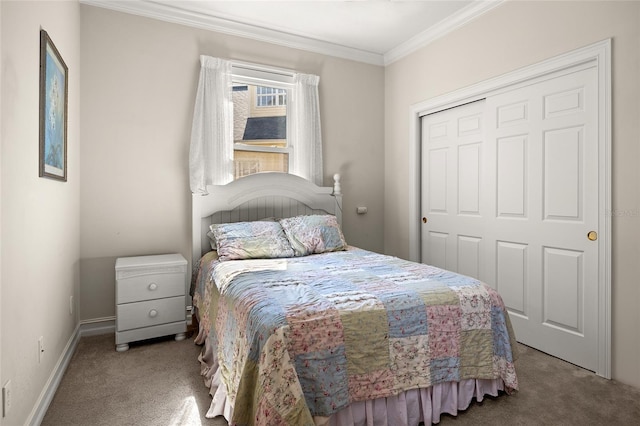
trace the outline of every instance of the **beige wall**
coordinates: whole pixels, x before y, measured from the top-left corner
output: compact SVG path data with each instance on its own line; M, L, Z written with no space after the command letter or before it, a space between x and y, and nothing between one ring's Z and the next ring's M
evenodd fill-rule
M83 5L81 9L82 107L81 252L81 319L88 320L112 317L114 313L114 263L116 257L180 251L189 260L190 246L190 194L188 180L188 157L191 123L199 70L199 55L203 54L292 69L320 76L320 95L324 149L325 185L331 185L333 173L341 173L344 194L344 233L349 244L379 251L383 249L383 154L384 68L340 59ZM355 215L356 206L369 206L369 213L363 216Z
M640 132L640 2L518 2L505 3L483 16L386 68L385 91L385 252L403 257L409 257L408 213L409 111L411 105L473 84L607 38L612 38L613 124L613 209L617 214L613 217L612 326L612 374L614 379L640 388L640 288L637 283L640 272L639 252L640 230L640 177L638 172Z
M23 2L1 1L2 72L1 79L2 110L1 167L1 223L2 233L1 256L1 363L1 383L11 380L13 392L11 410L2 424L11 425L23 424L30 419L42 391L78 324L77 308L72 316L69 311L69 299L73 294L77 302L79 295L80 223L80 140L79 136L80 114L79 96L80 82L80 9L77 2ZM39 32L42 27L48 32L69 68L68 137L68 179L66 183L38 177L39 158ZM45 350L42 361L38 363L38 336L44 336Z

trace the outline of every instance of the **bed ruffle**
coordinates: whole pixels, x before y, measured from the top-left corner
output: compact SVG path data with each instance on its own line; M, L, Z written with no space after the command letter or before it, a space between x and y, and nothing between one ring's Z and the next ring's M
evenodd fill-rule
M474 398L480 403L485 395L498 396L499 392L505 390L504 383L501 379L470 379L459 382L449 382L435 385L428 388L412 389L395 396L359 402L355 402L329 417L314 417L315 426L340 426L388 424L392 425L417 425L421 422L436 424L440 422L441 415L446 413L455 416L460 411L467 409ZM228 420L232 418L233 408L228 401L225 390L220 381L220 374L214 349L202 331L194 341L204 346L199 357L201 371L205 384L210 390L212 401L206 417L213 418L222 415Z

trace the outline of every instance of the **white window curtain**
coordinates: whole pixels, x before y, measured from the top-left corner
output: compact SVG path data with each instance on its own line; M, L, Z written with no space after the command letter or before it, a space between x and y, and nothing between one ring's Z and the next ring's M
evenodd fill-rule
M231 62L221 59L202 55L201 59L201 68L199 82L194 111L189 158L190 182L190 188L193 193L207 193L206 185L219 184L225 184L233 180L234 174L233 151L233 119Z
M292 145L292 158L290 162L290 172L307 179L319 186L323 185L323 170L321 125L318 90L319 76L296 73L294 77L294 83L290 105L291 109L291 134L289 138Z
M234 179L233 121L232 85L233 81L233 62L202 55L201 60L201 67L198 90L195 105L189 157L190 185L192 192L205 194L207 185L222 185L230 182ZM288 139L291 145L290 173L298 175L319 185L323 185L322 146L318 86L319 76L295 73L293 77L289 116L290 122ZM269 76L263 66L258 73ZM242 64L245 73L248 68L247 64ZM267 82L269 77L261 77Z

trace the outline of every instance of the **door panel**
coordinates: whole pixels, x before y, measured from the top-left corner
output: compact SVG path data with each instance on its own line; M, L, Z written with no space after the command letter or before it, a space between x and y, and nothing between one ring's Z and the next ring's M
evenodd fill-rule
M463 145L458 147L458 180L458 213L463 214L480 215L480 191L479 184L480 180L481 156L481 143L472 143L474 144Z
M429 232L428 239L428 251L430 254L431 261L431 265L444 269L446 269L447 261L446 256L447 248L447 244L448 234L444 233L436 232Z
M458 266L458 272L468 276L479 276L479 270L482 239L478 237L459 235L457 244L458 252L457 262Z
M517 314L523 317L527 317L528 301L528 276L527 272L528 246L525 244L515 243L504 241L497 241L496 266L497 271L496 276L496 289L501 295L506 306L510 307L512 314Z
M430 213L447 213L447 157L448 150L446 149L434 149L428 152L429 176L429 191L427 195L429 199L428 208Z
M543 318L544 324L554 326L577 333L583 333L582 316L582 299L584 279L581 277L583 268L583 259L584 253L576 251L544 247L544 289L544 311Z
M497 215L503 217L514 217L525 218L528 212L527 205L528 201L527 186L527 171L526 167L528 163L527 152L528 148L526 135L518 135L512 137L502 138L497 141Z
M583 207L580 198L582 192L583 182L582 171L584 144L583 127L551 130L544 133L544 202L545 220L551 219L562 220L581 220Z
M517 340L591 370L597 370L598 344L598 243L587 238L587 233L598 227L598 164L597 77L595 68L587 68L493 95L484 100L423 117L422 151L423 155L422 210L428 221L423 226L423 261L480 279L499 291L510 313Z

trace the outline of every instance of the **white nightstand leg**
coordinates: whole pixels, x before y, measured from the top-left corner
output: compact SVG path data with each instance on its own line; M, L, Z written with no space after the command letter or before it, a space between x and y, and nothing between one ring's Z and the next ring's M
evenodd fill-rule
M127 343L116 344L116 351L119 352L123 352L129 350L129 344Z
M175 335L175 341L180 341L185 339L186 338L186 334L184 333L179 333Z

